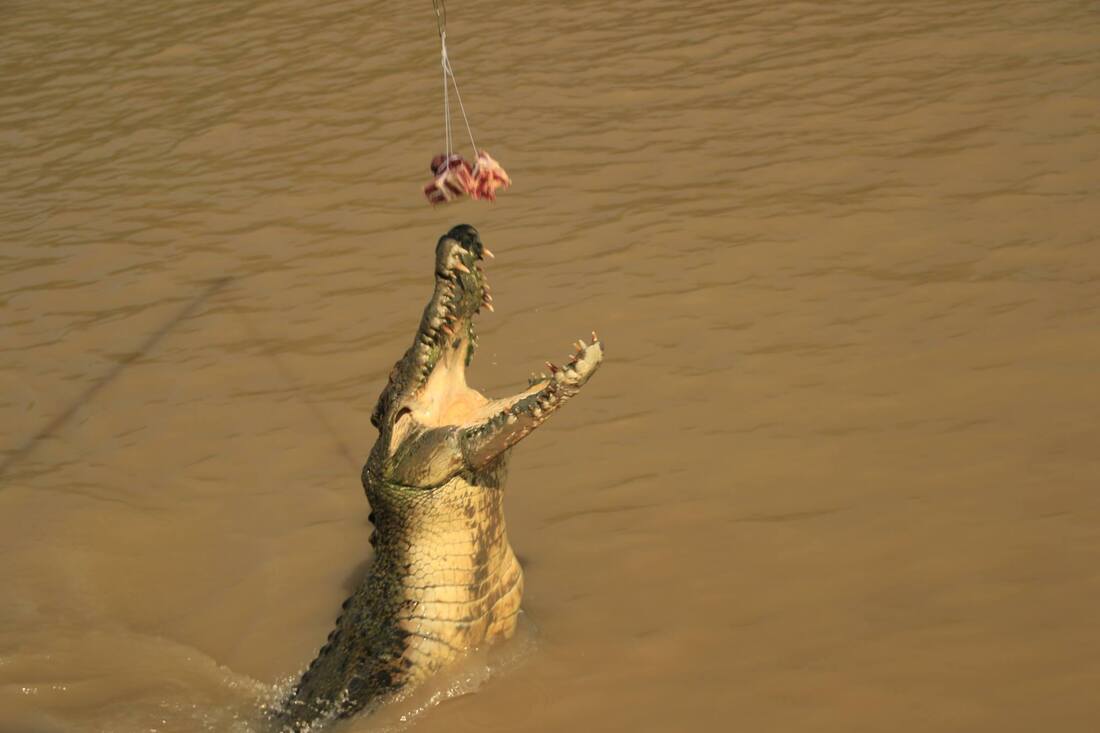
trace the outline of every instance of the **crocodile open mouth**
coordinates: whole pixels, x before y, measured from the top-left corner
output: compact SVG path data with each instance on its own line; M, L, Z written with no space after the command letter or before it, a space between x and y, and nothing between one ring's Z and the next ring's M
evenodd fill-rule
M539 422L580 385L603 355L594 335L591 347L580 340L569 362L563 367L550 366L551 373L532 380L525 391L500 399L490 399L467 384L466 371L478 343L474 320L483 307L493 311L493 300L482 263L493 255L483 244L476 229L468 225L458 225L439 240L436 249L435 288L423 314L412 345L395 367L371 420L381 430L384 415L389 417L391 451L411 434L449 425L476 431L527 415Z
M382 416L391 412L395 426L407 415L424 427L477 421L477 408L490 401L467 386L465 371L478 344L474 318L484 308L493 310L490 288L481 261L494 256L483 244L476 229L468 225L458 225L441 238L436 246L434 290L423 314L412 345L395 367L371 420L379 429Z

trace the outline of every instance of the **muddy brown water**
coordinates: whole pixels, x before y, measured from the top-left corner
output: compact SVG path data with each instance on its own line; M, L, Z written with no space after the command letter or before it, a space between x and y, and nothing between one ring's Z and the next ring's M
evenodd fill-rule
M526 627L514 664L478 657L464 672L476 692L425 709L413 731L1094 731L1100 728L1100 17L1095 2L761 2L450 2L450 51L477 139L512 172L516 185L496 203L429 208L417 192L442 136L437 38L430 3L11 1L0 16L0 731L256 731L255 708L310 660L369 559L367 509L357 473L375 435L368 417L390 367L408 343L431 286L433 242L454 223L473 223L498 255L489 268L498 310L484 316L472 383L504 395L596 327L609 357L582 395L515 451L507 503L510 534L527 570Z

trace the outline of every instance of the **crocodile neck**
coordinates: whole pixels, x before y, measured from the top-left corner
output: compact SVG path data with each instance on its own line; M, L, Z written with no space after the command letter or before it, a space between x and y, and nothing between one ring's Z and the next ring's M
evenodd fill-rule
M514 634L523 586L522 572L507 538L503 513L503 484L507 469L506 453L481 471L456 476L436 488L415 490L376 479L367 466L364 471L364 486L372 507L374 561L367 577L347 600L324 647L305 673L283 713L283 723L291 730L302 729L317 719L343 717L374 708L397 690L420 682L472 648Z

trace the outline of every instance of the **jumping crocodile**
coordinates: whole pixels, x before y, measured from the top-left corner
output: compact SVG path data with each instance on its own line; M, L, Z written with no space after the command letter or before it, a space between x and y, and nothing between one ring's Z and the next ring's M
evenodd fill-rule
M492 311L492 297L480 260L493 256L472 226L459 224L438 240L435 256L435 287L410 347L394 367L370 419L379 434L363 470L362 481L371 508L373 563L366 578L346 602L330 636L275 716L282 731L316 730L334 719L371 711L397 691L411 688L476 646L513 635L524 585L522 570L508 541L503 514L503 491L510 449L580 390L601 363L604 347L593 332L591 345L579 340L570 362L530 381L529 388L508 398L489 399L467 385L465 372L477 344L473 318L483 306Z

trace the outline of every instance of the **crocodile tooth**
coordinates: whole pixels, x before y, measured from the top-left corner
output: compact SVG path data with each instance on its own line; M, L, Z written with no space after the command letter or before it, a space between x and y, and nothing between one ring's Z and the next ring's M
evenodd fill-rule
M509 424L514 424L518 422L518 418L513 414L509 413L507 416L506 421Z
M593 329L591 333L593 344L597 343L599 340L597 334Z
M482 244L482 253L486 256L491 259L495 258L495 255L486 247Z
M471 270L460 261L454 264L453 268L457 270L465 273L470 275Z

